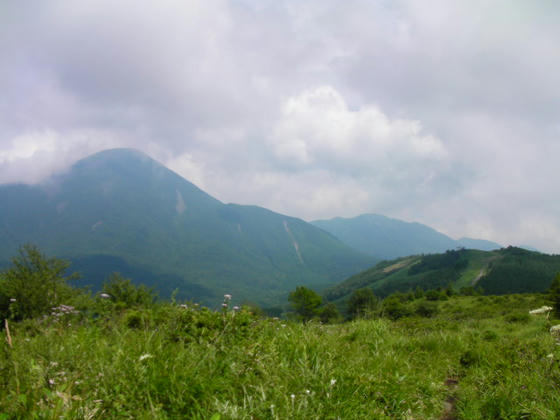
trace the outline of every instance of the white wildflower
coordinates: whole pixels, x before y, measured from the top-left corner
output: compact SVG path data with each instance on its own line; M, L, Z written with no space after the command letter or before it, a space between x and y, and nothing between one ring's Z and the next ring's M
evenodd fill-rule
M304 391L306 392L305 393L308 395L312 394L310 393L312 392L308 389Z
M101 292L100 297L104 299L108 299L112 297L108 294L106 293L102 293Z
M188 309L188 306L185 304L181 304L180 306L179 304L180 308L187 309Z
M54 385L55 384L55 380L53 379L49 379L48 382L50 385Z
M331 379L330 382L330 386L334 386L336 383L336 379Z
M546 357L550 359L554 358L554 354L550 353L552 354L548 354Z
M232 295L230 294L225 294L224 296L224 300L228 301L232 299Z
M139 361L142 361L146 359L153 358L153 355L152 355L148 353L144 354L139 357Z
M239 306L234 306L233 309L235 311L239 311L240 307L239 309Z
M13 302L11 303L18 301L14 298L10 298L10 302Z
M228 304L226 303L222 303L222 307L225 308L229 307L228 306Z
M549 306L543 306L539 308L529 311L529 314L534 314L532 315L539 314L543 314L551 311L553 308Z

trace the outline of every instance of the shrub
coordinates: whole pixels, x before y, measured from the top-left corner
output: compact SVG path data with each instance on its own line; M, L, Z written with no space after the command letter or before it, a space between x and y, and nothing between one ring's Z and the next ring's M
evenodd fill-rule
M319 312L319 317L322 323L333 323L337 322L340 318L340 314L336 305L332 303L329 303L323 307Z
M0 317L19 320L26 319L49 313L51 309L62 303L67 303L77 292L68 285L66 281L79 277L75 273L69 276L65 275L70 263L57 258L47 258L35 245L25 245L19 249L17 256L12 259L12 266L0 274Z
M127 312L124 318L124 323L127 327L135 329L143 328L145 325L145 321L143 316L140 312L136 310L132 310L132 311Z
M425 294L423 289L419 286L417 286L414 291L414 298L416 299L420 299L425 296L423 295Z
M415 313L420 316L423 317L429 318L437 314L439 309L438 306L437 302L429 301L424 301L426 300L422 301L421 301L416 304Z
M354 291L350 297L347 304L347 312L350 319L353 319L359 317L363 317L370 313L374 311L378 304L378 300L371 289L367 288L363 288Z
M433 301L442 300L446 300L448 297L446 293L442 291L434 290L428 290L425 295L427 300Z
M133 284L131 280L123 277L120 273L116 273L111 274L107 282L103 285L102 292L109 296L110 301L114 303L116 307L122 309L136 307L148 307L154 304L157 295L153 289L148 288L144 285L137 286Z
M515 312L507 315L503 318L508 322L513 323L525 323L529 322L530 318L529 314L525 312Z
M476 365L480 362L481 358L480 354L477 351L473 350L467 350L467 351L463 353L460 357L460 365L466 368L469 367Z
M494 331L490 330L485 330L482 334L482 338L487 341L493 341L497 339L498 338L498 334Z
M408 307L397 299L386 298L383 304L383 311L385 315L394 320L411 315L411 311Z
M230 340L245 336L250 332L250 326L259 318L244 308L238 311L227 311L219 312L213 311L207 308L197 309L191 307L179 306L177 307L165 307L162 314L158 316L164 324L169 337L173 341L184 341L188 342L193 341L199 342L215 338L226 332L223 339Z
M318 315L318 310L321 304L322 300L318 294L312 290L302 286L298 286L296 290L290 293L288 298L297 317L304 322L306 322Z

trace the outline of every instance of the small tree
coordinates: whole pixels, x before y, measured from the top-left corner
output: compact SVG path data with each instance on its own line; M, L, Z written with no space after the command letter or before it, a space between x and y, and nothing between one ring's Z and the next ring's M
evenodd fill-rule
M319 317L322 323L332 323L337 322L340 318L340 314L337 307L334 303L329 303L320 309L319 313Z
M415 309L415 313L420 316L423 317L429 318L437 314L438 310L438 306L437 302L424 300L421 300L416 304Z
M416 286L415 290L414 291L414 298L416 299L420 299L423 297L424 297L425 292L424 291L420 286Z
M556 317L560 317L560 273L558 273L553 280L550 286L549 291L549 297L552 303L553 309L554 307L554 312Z
M104 283L102 291L110 296L111 301L122 307L135 307L142 306L146 307L152 305L156 299L156 295L153 289L148 288L144 285L137 286L132 283L130 279L123 277L119 272L114 272L109 276L108 281Z
M411 312L410 308L397 298L391 297L387 297L383 302L383 313L390 318L394 320L404 317L410 316L412 312Z
M314 291L302 286L298 286L295 291L291 292L288 298L297 317L304 322L306 322L318 315L318 310L323 299Z
M77 273L65 275L70 263L57 258L47 258L35 245L27 244L20 248L17 255L12 260L12 266L0 274L0 311L2 316L19 320L39 316L50 312L52 308L64 303L75 294L72 288L68 285L66 281L79 277Z
M368 288L363 288L354 291L350 297L347 304L347 310L348 316L352 319L359 317L364 317L371 313L377 307L378 301L372 290Z
M450 282L444 290L444 293L449 297L451 297L457 294L453 287L451 283Z

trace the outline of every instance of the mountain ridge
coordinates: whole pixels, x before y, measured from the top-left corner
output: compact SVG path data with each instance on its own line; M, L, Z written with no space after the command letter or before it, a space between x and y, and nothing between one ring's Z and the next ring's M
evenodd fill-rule
M369 288L378 296L385 297L395 292L407 292L418 288L427 290L451 286L456 290L466 287L480 287L486 294L500 294L545 292L560 269L560 255L550 255L510 246L499 250L489 251L471 250L465 249L449 250L444 253L408 256L381 262L360 273L354 275L325 291L326 300L337 302L345 301L354 291L363 288Z
M409 255L443 252L447 250L464 247L485 250L498 249L502 246L493 242L479 239L463 238L456 240L426 225L416 222L408 222L376 214L363 214L352 218L346 218L338 217L326 220L315 220L310 223L329 232L351 247L371 255L375 255L383 259L392 259Z
M152 158L134 149L111 149L94 154L77 162L67 171L38 186L12 185L0 186L0 202L7 203L0 208L0 260L8 260L22 243L33 242L48 254L74 259L97 255L116 258L147 273L173 277L175 284L183 283L186 289L212 291L211 296L190 295L186 297L215 302L224 293L237 295L239 299L253 300L262 304L269 304L285 298L291 289L300 284L320 288L336 282L371 265L376 259L354 250L327 233L299 219L270 211L261 207L222 203ZM83 279L98 288L102 279Z

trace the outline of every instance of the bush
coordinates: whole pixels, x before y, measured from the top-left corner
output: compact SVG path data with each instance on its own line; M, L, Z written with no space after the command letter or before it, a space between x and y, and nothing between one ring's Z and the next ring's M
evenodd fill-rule
M476 365L480 362L481 358L480 354L476 351L474 350L468 350L462 354L459 361L460 361L461 366L466 367L464 368L470 367Z
M115 304L116 307L120 309L138 307L150 307L155 303L157 296L153 289L148 288L144 285L137 286L132 283L130 279L124 277L119 273L116 272L111 274L107 282L103 285L102 292L108 295L111 302Z
M318 311L322 301L322 298L317 293L312 290L302 286L298 286L296 290L290 293L288 298L297 317L304 322L306 322L318 315Z
M425 300L417 303L415 310L415 313L420 316L423 317L429 318L437 314L439 309L437 303L432 301L425 301Z
M12 259L12 266L0 274L0 317L18 320L27 319L50 313L51 309L63 303L68 303L78 292L67 285L67 281L78 277L77 273L65 277L66 271L71 263L57 258L47 258L35 245L25 245L19 249L17 256Z
M332 303L329 303L323 307L319 312L319 317L322 323L333 323L337 322L340 318L340 314L336 305Z
M507 315L503 318L508 322L513 323L528 323L530 319L530 315L528 313L524 312L516 312Z
M385 315L394 320L404 317L409 316L412 314L411 310L407 306L397 299L386 298L383 304L383 311Z
M249 331L250 326L258 318L247 310L218 312L212 311L207 308L197 309L190 307L165 307L165 328L168 332L169 336L172 341L196 341L198 342L215 338L227 330L228 334L223 338L233 339L245 336Z
M371 289L367 288L363 288L354 291L350 297L347 304L347 312L350 319L353 319L359 317L363 317L371 313L377 308L378 300Z
M498 338L498 334L494 331L490 330L485 330L482 334L482 338L487 341L493 341L497 339Z
M140 312L136 310L132 310L132 311L127 312L124 318L124 324L128 327L134 329L139 329L144 327L145 325L145 320L143 316Z
M445 292L436 290L428 290L425 295L427 300L433 301L442 300L447 300L448 298L447 294Z

